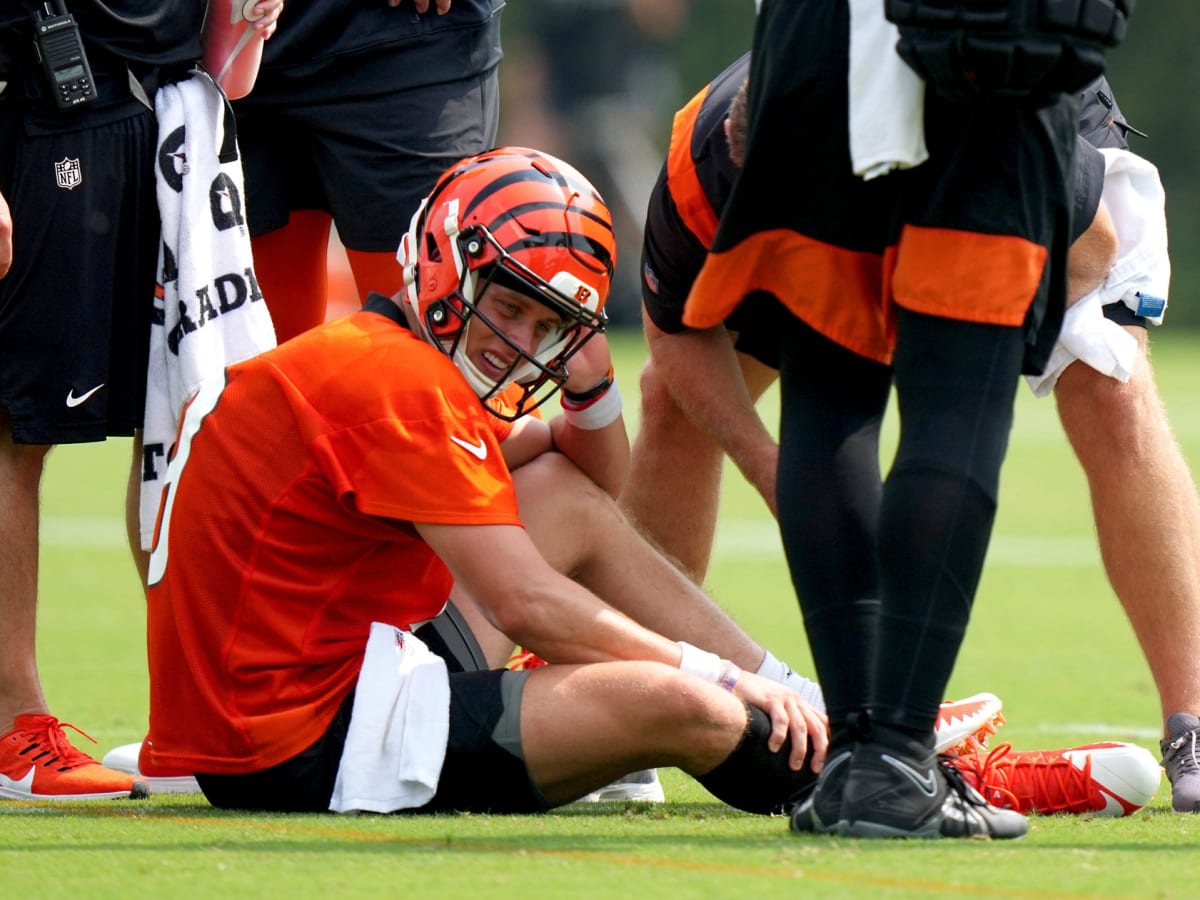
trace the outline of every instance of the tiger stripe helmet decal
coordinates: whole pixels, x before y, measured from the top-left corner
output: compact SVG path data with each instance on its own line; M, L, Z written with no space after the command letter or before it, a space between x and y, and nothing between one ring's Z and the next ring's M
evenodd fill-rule
M595 187L579 171L553 156L529 148L503 147L461 160L445 171L415 215L397 253L404 270L405 299L421 323L425 338L451 356L485 402L515 381L527 388L526 396L509 419L543 403L566 377L566 361L591 335L605 330L604 310L616 261L616 246L610 211ZM473 318L481 318L475 303L492 279L528 295L556 312L566 324L563 330L547 337L534 353L521 352L523 362L499 383L483 377L459 351L464 333Z

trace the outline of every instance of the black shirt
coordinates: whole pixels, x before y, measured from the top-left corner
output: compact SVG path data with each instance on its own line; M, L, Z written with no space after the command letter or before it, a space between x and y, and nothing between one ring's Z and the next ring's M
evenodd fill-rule
M200 57L200 36L205 6L204 0L64 0L67 10L75 17L93 71L124 67L118 64L131 62L149 67L171 67L188 64ZM0 4L0 74L11 75L37 65L32 42L33 28L32 11L42 5L29 0Z

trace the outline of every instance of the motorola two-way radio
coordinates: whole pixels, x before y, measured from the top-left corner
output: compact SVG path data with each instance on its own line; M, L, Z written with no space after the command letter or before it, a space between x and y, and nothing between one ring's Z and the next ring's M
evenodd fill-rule
M67 11L63 0L45 0L33 13L35 47L48 79L58 109L71 109L96 99L98 95L77 24L73 16Z

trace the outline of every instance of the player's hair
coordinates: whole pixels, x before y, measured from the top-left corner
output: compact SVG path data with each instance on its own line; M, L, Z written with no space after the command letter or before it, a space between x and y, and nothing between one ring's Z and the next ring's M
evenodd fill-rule
M748 97L749 81L747 77L742 82L731 101L728 113L728 123L727 136L729 155L735 166L740 169L744 164L747 139L748 121Z

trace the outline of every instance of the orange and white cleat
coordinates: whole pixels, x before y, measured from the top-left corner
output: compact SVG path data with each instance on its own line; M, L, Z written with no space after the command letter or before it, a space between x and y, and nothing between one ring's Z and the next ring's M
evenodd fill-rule
M63 730L66 726L92 739L77 727L42 713L16 716L13 729L0 737L0 798L24 800L89 800L93 799L144 798L150 794L146 782L107 768L71 744Z
M935 751L939 754L956 756L985 750L987 738L995 734L998 727L1005 723L1000 699L994 694L984 692L956 701L946 701L940 705L935 726Z
M1149 750L1133 744L1117 742L1100 742L1067 749L1013 752L1009 744L1001 744L988 754L978 753L948 759L948 763L960 771L966 782L984 796L990 805L1023 813L1092 813L1100 816L1119 817L1130 815L1151 801L1159 787L1163 770Z

